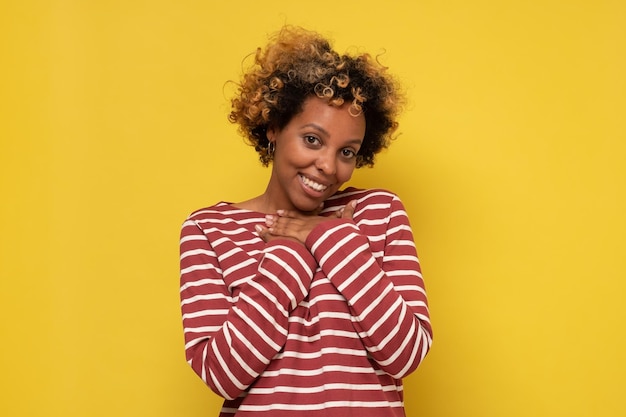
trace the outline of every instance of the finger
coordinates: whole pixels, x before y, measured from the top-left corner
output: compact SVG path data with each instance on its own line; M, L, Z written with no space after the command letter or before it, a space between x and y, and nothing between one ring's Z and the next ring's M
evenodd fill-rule
M345 206L344 207L342 213L341 218L348 219L353 219L354 214L356 206L356 200L352 200Z
M289 236L294 237L301 228L302 224L301 220L289 217L274 216L270 221L266 220L267 231L269 235L276 236Z
M255 228L260 238L267 242L269 231L268 229L260 225L256 225Z
M299 213L295 211L279 209L279 210L276 211L276 215L279 217L293 218L297 218L299 214Z
M284 234L284 230L286 226L292 219L288 217L282 217L278 215L266 215L265 220L265 226L262 231L268 235L273 235L275 236ZM281 214L289 215L282 210L278 211L283 213Z

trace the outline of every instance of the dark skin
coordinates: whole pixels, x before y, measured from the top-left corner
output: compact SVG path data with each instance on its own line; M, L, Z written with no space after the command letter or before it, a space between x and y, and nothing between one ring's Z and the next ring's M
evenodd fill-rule
M271 214L266 214L265 225L257 226L257 232L266 243L275 239L290 239L304 245L310 233L318 224L333 218L353 219L355 202L350 202L347 206L328 216L319 216L323 206L323 202L340 190L341 186L349 180L356 166L357 155L363 142L366 130L366 121L363 114L352 115L350 103L338 107L329 105L328 101L312 95L305 100L302 109L282 129L268 128L267 137L273 147L272 174L264 193L250 200L239 203L237 207Z
M266 215L266 227L258 225L256 229L260 236L266 243L276 239L289 239L297 242L303 245L311 231L318 225L333 218L333 216L320 216L317 214L321 211L321 207L313 213L303 213L291 210L279 210L273 215ZM356 201L354 200L335 212L335 218L339 218L352 220L353 218L356 205Z

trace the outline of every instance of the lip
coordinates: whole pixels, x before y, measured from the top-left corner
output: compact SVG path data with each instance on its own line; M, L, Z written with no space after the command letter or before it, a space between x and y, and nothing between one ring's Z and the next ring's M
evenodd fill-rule
M316 198L322 196L327 192L330 187L330 185L323 181L322 181L315 177L313 177L299 173L298 176L298 180L306 194ZM304 183L304 178L322 185L325 187L324 190L319 191L312 188L308 186Z

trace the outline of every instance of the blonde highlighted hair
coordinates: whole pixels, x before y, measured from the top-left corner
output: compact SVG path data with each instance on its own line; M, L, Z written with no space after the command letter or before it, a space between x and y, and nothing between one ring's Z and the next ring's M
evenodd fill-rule
M396 119L403 102L403 97L395 80L387 73L387 69L367 54L353 55L341 55L333 50L330 42L318 34L298 27L286 26L272 38L264 49L258 47L254 60L254 64L237 85L237 92L231 103L230 121L239 125L240 131L244 137L259 153L262 164L268 166L272 156L268 152L269 142L266 135L268 128L283 129L295 115L302 111L302 105L307 98L314 96L324 99L332 106L342 106L345 102L350 104L349 111L353 116L364 115L366 122L366 131L364 141L357 156L356 166L373 166L375 155L388 145L398 126Z

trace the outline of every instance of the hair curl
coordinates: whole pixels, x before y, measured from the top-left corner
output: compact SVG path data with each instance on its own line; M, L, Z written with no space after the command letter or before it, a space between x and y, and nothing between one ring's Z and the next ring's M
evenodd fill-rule
M316 33L297 27L286 26L272 38L265 49L258 48L251 69L245 73L237 87L237 94L231 101L230 122L238 124L243 137L258 151L262 165L267 166L272 159L268 151L269 142L266 134L269 127L280 130L286 126L293 117L302 111L304 101L312 95L327 100L329 105L339 106L350 102L349 112L356 117L362 113L366 121L365 137L357 156L356 167L373 166L375 155L388 146L398 126L396 119L402 105L403 97L395 80L386 72L387 68L381 65L368 54L355 55L339 54L332 49L330 42Z

